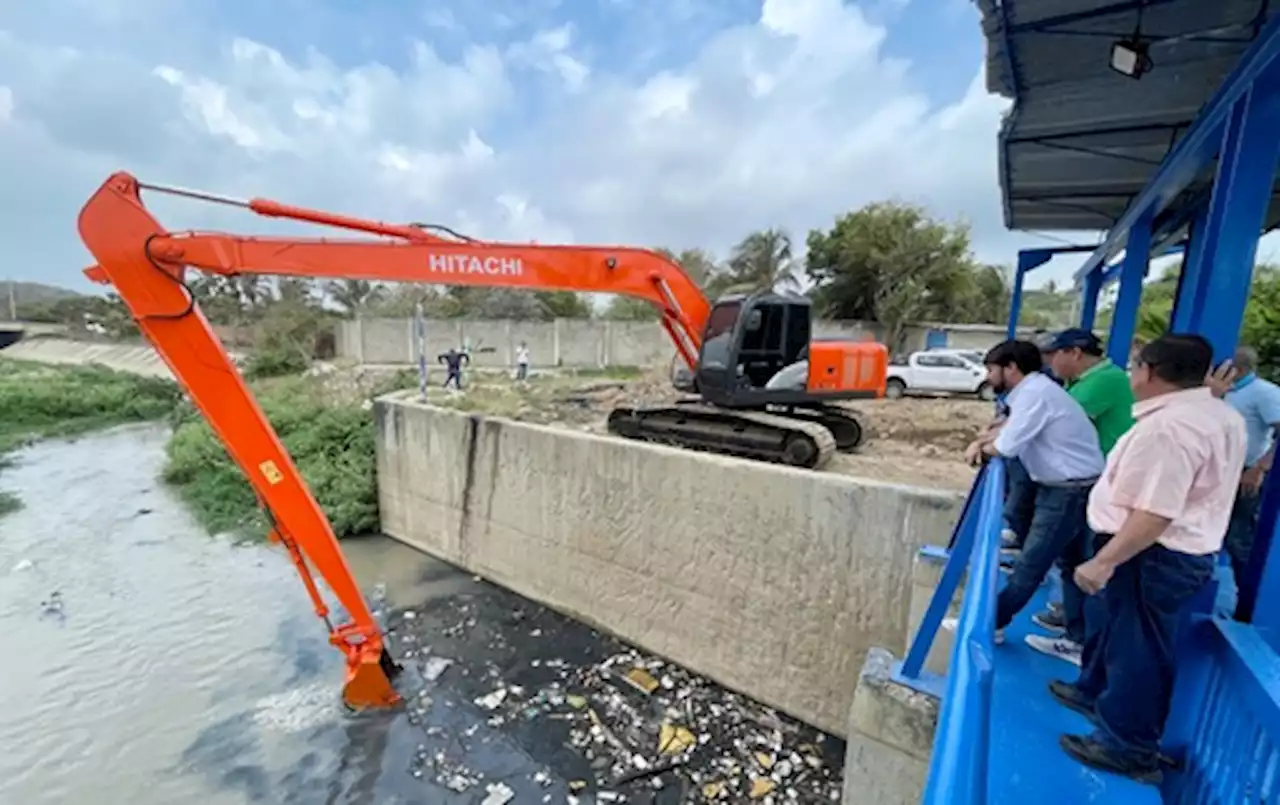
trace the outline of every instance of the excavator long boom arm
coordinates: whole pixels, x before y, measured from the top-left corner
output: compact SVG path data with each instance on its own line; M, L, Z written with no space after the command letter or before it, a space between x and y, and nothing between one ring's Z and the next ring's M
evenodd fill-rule
M396 668L328 521L263 412L189 292L184 277L187 266L225 275L257 273L314 278L343 278L624 294L652 301L687 365L694 367L710 305L696 284L676 265L655 252L627 248L501 244L440 237L419 226L386 224L257 200L241 202L208 194L143 184L127 173L116 173L99 188L82 209L78 223L81 238L98 263L85 272L93 280L112 285L133 314L143 335L152 343L245 474L273 520L273 535L287 547L319 614L330 628L330 641L346 654L348 670L343 698L354 708L390 706L400 701L390 681ZM166 231L144 206L139 192L144 188L242 206L261 215L294 219L381 236L377 239L310 239ZM351 620L335 627L308 567L323 577Z

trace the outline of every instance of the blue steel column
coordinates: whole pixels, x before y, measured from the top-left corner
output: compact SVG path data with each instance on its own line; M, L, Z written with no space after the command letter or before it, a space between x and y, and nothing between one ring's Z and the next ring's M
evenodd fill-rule
M1084 280L1082 292L1082 302L1080 324L1081 328L1092 331L1095 325L1098 301L1103 282L1103 268L1086 275Z
M1269 205L1280 149L1280 140L1274 135L1280 121L1280 103L1272 77L1258 84L1233 107L1225 129L1216 179L1204 225L1201 261L1206 268L1202 296L1197 295L1189 321L1190 327L1213 342L1216 362L1230 357L1236 345L1249 293L1259 237ZM1276 544L1278 496L1273 478L1262 502L1259 526L1249 568L1243 580L1246 608L1253 609L1253 622L1274 647L1280 638L1280 551L1271 550Z
M1236 103L1226 124L1216 177L1202 233L1202 261L1212 269L1203 280L1203 296L1188 315L1188 328L1205 336L1214 346L1216 362L1230 357L1235 348L1249 291L1259 236L1270 201L1280 146L1275 130L1280 127L1279 104L1272 83L1256 86Z
M1135 224L1130 231L1120 272L1119 285L1108 342L1108 356L1112 362L1121 367L1127 366L1136 327L1138 310L1142 295L1144 281L1149 265L1152 228L1151 217L1144 217Z
M1018 322L1021 310L1025 275L1030 271L1043 265L1052 259L1052 252L1045 249L1025 249L1019 251L1011 293L1011 300L1010 311L1007 329L1007 339L1017 339Z
M1209 271L1206 270L1203 232L1207 223L1207 204L1197 210L1188 228L1188 237L1170 320L1170 330L1174 332L1184 332L1193 330L1193 322L1199 321L1203 317L1204 285Z

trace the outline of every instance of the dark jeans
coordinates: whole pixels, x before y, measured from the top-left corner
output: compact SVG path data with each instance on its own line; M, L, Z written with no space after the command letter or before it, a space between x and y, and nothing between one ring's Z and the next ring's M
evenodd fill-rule
M1229 556L1238 593L1237 602L1243 599L1243 587L1246 583L1246 574L1254 542L1258 522L1260 494L1256 492L1250 493L1241 489L1237 493L1233 506L1224 545ZM1235 618L1239 620L1242 613L1238 602Z
M526 363L518 363L516 377L517 380L523 380L527 379L529 365Z
M1035 484L1034 507L1023 548L997 600L997 628L1005 628L1031 599L1056 561L1061 566L1067 638L1079 642L1084 641L1083 595L1074 582L1074 569L1086 559L1089 530L1086 521L1086 507L1092 485L1058 486Z
M1035 505L1036 485L1031 479L1024 466L1017 458L1010 458L1005 460L1006 472L1006 492L1004 504L1003 517L1006 527L1014 533L1019 548L1024 545L1030 528Z
M1142 766L1154 766L1168 713L1175 673L1175 644L1185 607L1212 578L1216 558L1178 553L1157 544L1117 568L1106 587L1086 603L1089 632L1083 648L1082 669L1076 688L1086 697L1093 699L1102 732L1129 761Z
M452 387L460 390L461 386L461 372L454 370L448 370L446 378L443 385L445 388Z

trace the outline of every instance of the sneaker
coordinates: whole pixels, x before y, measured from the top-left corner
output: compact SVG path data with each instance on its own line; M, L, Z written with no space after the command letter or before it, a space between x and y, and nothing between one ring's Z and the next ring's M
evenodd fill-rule
M941 628L953 633L958 629L958 618L952 617L948 617L943 619L941 624ZM993 642L997 645L1003 645L1005 641L1005 629L995 629L993 636Z
M1081 663L1082 647L1078 644L1065 638L1036 635L1027 635L1024 641L1035 650L1050 656L1072 663L1078 667Z
M1021 546L1019 544L1016 533L1012 529L1004 528L1001 533L1001 546L1002 550L1011 549L1020 550Z
M1056 610L1051 607L1045 612L1034 614L1031 619L1033 623L1056 637L1062 636L1065 632L1066 625L1064 615L1060 609Z

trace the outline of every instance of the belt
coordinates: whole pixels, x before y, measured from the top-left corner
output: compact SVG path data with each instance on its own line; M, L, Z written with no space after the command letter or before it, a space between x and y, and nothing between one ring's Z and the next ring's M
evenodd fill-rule
M1036 482L1042 486L1054 488L1081 488L1095 485L1098 480L1098 475L1090 478L1074 479L1070 479L1062 481L1044 482Z

